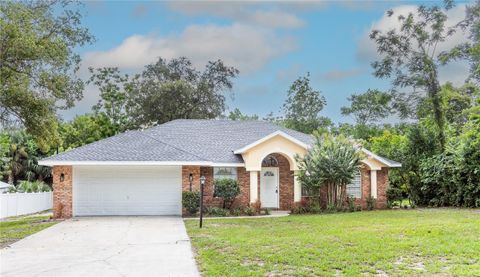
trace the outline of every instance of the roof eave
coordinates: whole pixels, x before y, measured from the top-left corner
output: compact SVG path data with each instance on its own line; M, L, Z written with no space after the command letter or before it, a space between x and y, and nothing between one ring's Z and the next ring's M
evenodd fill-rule
M393 163L378 155L364 148L362 148L362 151L369 156L372 157L377 160L391 168L397 168L402 167L402 164L397 162L393 162Z
M204 161L75 161L49 160L42 160L37 164L45 166L92 166L96 165L101 166L146 166L169 166L192 165L202 166L217 167L242 167L246 165L243 163L220 162Z
M276 131L264 137L245 146L239 149L233 151L234 154L242 154L246 152L252 148L276 136L281 136L288 140L293 141L291 142L295 143L304 148L307 149L310 147L309 145L282 131Z

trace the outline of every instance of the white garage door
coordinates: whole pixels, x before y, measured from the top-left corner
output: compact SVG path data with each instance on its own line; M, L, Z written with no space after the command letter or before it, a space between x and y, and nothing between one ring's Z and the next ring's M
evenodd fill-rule
M75 166L73 174L73 212L75 216L98 215L181 215L181 166L175 166Z

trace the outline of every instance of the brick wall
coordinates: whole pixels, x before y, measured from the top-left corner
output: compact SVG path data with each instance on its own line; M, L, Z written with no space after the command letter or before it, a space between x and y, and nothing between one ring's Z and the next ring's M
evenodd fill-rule
M386 192L388 188L389 184L388 172L389 168L382 168L382 170L378 171L377 172L377 193L376 208L386 208L387 203Z
M240 187L240 195L238 196L233 204L233 207L247 207L249 206L250 198L250 172L248 171L243 167L238 167L237 170L237 176Z
M388 168L383 168L377 172L377 191L376 208L383 209L381 208L386 208L387 199L386 201L386 191L388 188L389 181L388 178ZM367 209L367 199L371 194L371 190L370 171L368 167L365 166L360 169L361 175L361 198L355 199L355 205L360 205L363 209ZM327 191L326 187L322 187L320 192L320 196L323 209L326 207L327 199ZM309 197L301 197L305 201L309 201Z
M279 190L280 210L289 210L293 208L294 202L294 172L290 170L290 165L288 160L283 156L279 154L272 154L277 159L279 166L279 175L280 175L279 179L280 185Z
M54 166L52 170L53 186L53 218L68 218L72 217L72 166ZM61 176L63 173L63 181L61 181Z
M199 191L200 187L200 167L198 166L182 166L182 190L185 191L189 191L190 189L190 184L189 177L191 173L193 175L192 188L193 191Z

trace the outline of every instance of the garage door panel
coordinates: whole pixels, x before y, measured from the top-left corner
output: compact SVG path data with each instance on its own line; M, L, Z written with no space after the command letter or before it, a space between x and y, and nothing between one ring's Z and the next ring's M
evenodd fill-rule
M75 215L177 215L181 214L181 167L162 167L158 166L142 167L110 167L101 166L97 167L74 167L74 193L73 198Z

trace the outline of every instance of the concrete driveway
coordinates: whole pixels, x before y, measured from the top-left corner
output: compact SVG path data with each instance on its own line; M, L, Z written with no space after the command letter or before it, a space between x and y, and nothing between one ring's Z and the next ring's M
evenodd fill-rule
M0 276L4 277L11 276L148 276L199 276L193 256L189 238L186 232L182 217L155 217L88 217L68 220L55 225L20 241L0 251L1 261Z

